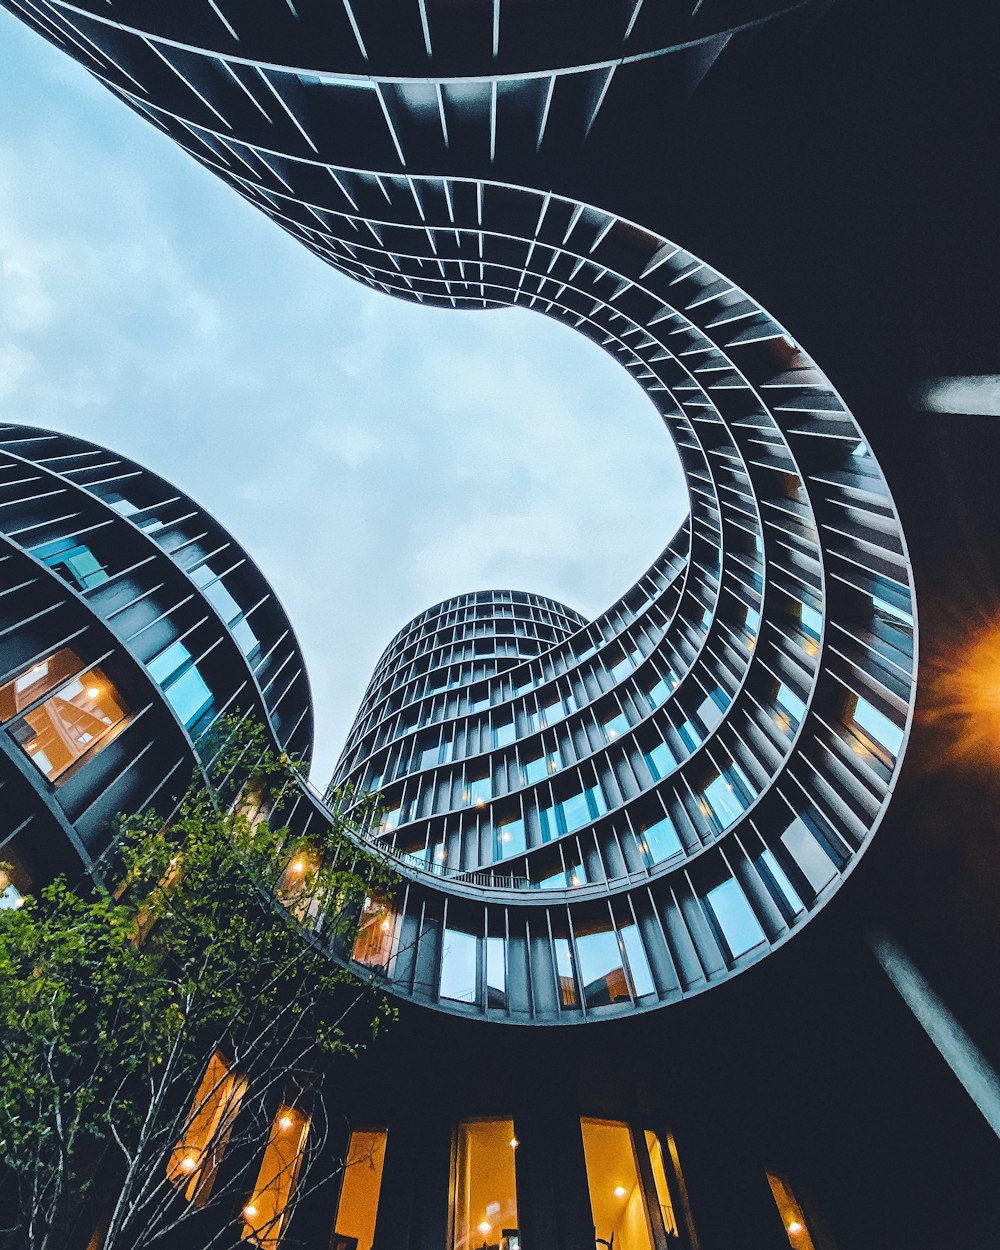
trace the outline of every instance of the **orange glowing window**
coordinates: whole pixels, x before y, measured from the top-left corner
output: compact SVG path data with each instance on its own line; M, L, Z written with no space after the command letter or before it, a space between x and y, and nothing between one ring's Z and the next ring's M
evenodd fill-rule
M354 944L352 956L355 961L366 966L387 968L391 958L395 924L395 912L389 899L372 896L366 898L363 905L358 934Z
M303 925L309 927L316 923L322 910L323 893L320 881L319 864L314 854L303 849L293 855L286 867L276 891L279 902Z
M767 1180L783 1223L790 1245L795 1250L815 1250L815 1246L809 1232L803 1209L795 1197L787 1178L768 1173Z
M646 1199L639 1175L635 1149L630 1128L624 1123L592 1119L581 1119L581 1127L596 1243L619 1250L654 1250Z
M246 1089L246 1079L235 1074L222 1054L217 1050L210 1060L193 1100L182 1137L172 1151L167 1167L168 1178L184 1191L185 1198L201 1206L208 1198L234 1122Z
M458 1130L453 1217L455 1250L512 1250L520 1244L516 1186L515 1153L519 1144L511 1119L479 1119L462 1122Z
M358 1250L372 1250L379 1199L387 1137L385 1128L352 1131L343 1176L335 1224L335 1246L342 1244L354 1246Z
M309 1128L309 1117L293 1107L281 1105L275 1117L253 1192L242 1212L244 1224L241 1238L264 1250L276 1250L289 1215L289 1207L302 1162Z
M11 721L8 732L40 771L50 780L55 780L73 763L94 747L125 719L129 709L115 686L101 668L95 666L81 671L82 661L73 650L64 648L30 668L0 688L0 720ZM18 715L22 708L30 709Z

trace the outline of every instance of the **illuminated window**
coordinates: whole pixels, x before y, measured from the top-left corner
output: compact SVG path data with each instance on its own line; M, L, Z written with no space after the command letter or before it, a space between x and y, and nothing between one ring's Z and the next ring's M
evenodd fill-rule
M167 1167L168 1178L183 1191L186 1198L201 1206L208 1198L246 1088L246 1078L235 1075L222 1054L217 1050L210 1060L191 1105L182 1138L173 1149Z
M668 1184L662 1146L656 1134L646 1129L644 1136L649 1156L660 1213L665 1232L671 1237L679 1237L679 1231Z
M48 780L55 780L72 764L108 735L128 715L128 708L115 686L100 667L94 667L79 672L82 662L75 652L66 648L38 663L0 688L0 718L7 720L51 691L50 697L11 721L8 732Z
M275 1117L253 1192L242 1213L244 1225L241 1237L263 1250L275 1250L287 1221L289 1206L303 1158L309 1126L309 1118L297 1109L282 1104Z
M357 962L370 967L387 968L390 962L395 924L395 913L389 900L376 897L365 897L359 928L351 957Z
M768 1172L767 1179L786 1232L790 1245L796 1250L815 1250L815 1246L809 1232L805 1215L786 1178Z
M307 851L300 851L289 860L276 891L279 902L303 925L309 927L316 923L321 910L323 899L319 883L319 866L314 855Z
M385 1128L352 1131L346 1159L337 1211L333 1244L336 1250L342 1245L357 1250L372 1250L379 1199L387 1137Z
M454 1226L453 1250L519 1250L519 1239L514 1155L518 1145L511 1119L482 1119L462 1122L459 1126L456 1159Z
M648 1213L639 1175L632 1135L626 1124L603 1120L581 1119L581 1127L596 1243L615 1250L654 1250Z

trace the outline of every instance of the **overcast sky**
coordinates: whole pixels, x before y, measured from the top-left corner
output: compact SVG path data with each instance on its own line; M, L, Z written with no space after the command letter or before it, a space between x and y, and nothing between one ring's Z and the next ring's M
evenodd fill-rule
M506 586L550 595L591 616L615 600L659 553L687 508L676 456L654 409L622 369L580 335L527 310L454 313L417 307L368 291L324 265L117 101L81 69L0 10L0 419L37 424L91 438L152 467L213 512L251 553L281 598L303 646L317 710L316 778L328 777L373 665L394 631L429 604L464 591Z

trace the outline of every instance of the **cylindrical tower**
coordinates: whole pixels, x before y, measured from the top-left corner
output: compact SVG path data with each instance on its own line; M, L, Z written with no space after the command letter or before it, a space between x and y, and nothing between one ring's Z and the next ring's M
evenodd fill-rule
M92 868L111 837L114 816L152 807L165 814L201 763L206 733L220 716L247 714L268 725L281 747L308 757L312 747L313 719L308 683L295 634L266 580L240 545L202 508L154 473L97 445L59 433L7 424L0 428L0 541L3 563L0 767L3 775L0 857L10 864L7 903L60 869Z

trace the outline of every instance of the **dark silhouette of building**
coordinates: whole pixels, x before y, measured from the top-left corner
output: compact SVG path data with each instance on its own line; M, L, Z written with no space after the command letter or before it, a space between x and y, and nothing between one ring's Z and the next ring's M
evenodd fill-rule
M404 884L395 898L373 901L353 959L381 970L407 1007L392 1037L361 1064L342 1094L355 1134L380 1164L297 1210L287 1237L364 1250L614 1246L621 1250L988 1246L996 1242L1000 1040L989 973L1000 956L994 901L1000 870L990 778L936 769L938 731L915 722L915 597L921 602L922 645L940 664L962 664L951 620L988 619L997 604L995 448L987 417L923 415L911 399L936 374L995 373L995 188L985 172L995 125L995 14L973 3L944 18L901 5L599 3L259 0L253 3L8 0L4 2L323 259L375 289L455 309L523 305L572 324L619 360L660 410L688 477L691 517L640 581L594 622L542 597L502 591L465 595L430 608L393 638L373 675L334 778L381 791L389 810L378 840L396 854ZM309 705L303 682L280 708L284 677L247 685L238 629L247 598L235 613L221 616L219 707L239 698L305 747ZM60 807L63 787L32 764L12 719L3 755L70 842L96 838L119 797L81 766L94 817ZM147 718L150 799L193 748L165 692ZM93 566L59 549L43 575L75 612L64 585ZM138 700L122 676L122 740L139 741ZM117 634L123 668L156 695L131 639ZM323 820L323 802L304 788L293 821ZM16 677L42 653L34 643L2 666ZM53 835L17 843L46 863ZM63 734L80 745L86 699ZM13 567L31 556L8 530ZM113 665L95 643L80 662Z

